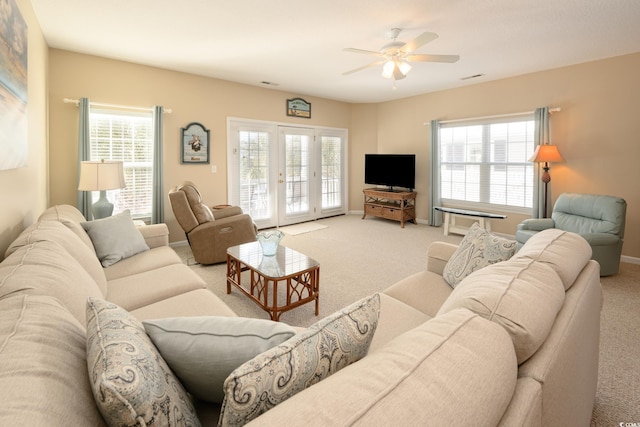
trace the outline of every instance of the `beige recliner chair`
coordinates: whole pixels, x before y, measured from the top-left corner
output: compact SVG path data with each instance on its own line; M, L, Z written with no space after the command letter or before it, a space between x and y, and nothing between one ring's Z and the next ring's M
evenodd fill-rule
M169 191L169 199L174 215L185 233L196 261L201 264L212 264L226 261L226 251L228 247L256 240L257 229L251 217L243 212L240 207L234 206L214 211L202 202L201 194L192 182L187 182Z

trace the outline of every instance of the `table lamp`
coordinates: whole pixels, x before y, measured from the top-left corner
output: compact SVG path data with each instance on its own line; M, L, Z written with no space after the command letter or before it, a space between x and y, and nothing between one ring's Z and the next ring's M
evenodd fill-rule
M541 179L544 184L544 210L543 217L547 218L547 186L551 179L549 172L550 167L549 163L565 162L563 158L559 152L557 146L546 143L545 144L537 146L533 156L528 160L531 162L544 163L543 169L544 171L541 177Z
M94 219L99 219L111 216L113 211L113 204L109 202L106 196L106 190L126 188L123 170L123 163L120 161L102 161L85 161L81 162L80 177L78 188L79 191L100 191L100 195L99 200L92 205L92 213Z

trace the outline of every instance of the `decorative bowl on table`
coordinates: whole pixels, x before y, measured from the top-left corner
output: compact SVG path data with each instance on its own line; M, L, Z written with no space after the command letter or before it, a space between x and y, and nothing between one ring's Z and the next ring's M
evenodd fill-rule
M260 244L264 256L272 256L276 254L278 246L281 240L284 236L284 233L279 230L275 229L273 230L268 230L257 233L257 239Z

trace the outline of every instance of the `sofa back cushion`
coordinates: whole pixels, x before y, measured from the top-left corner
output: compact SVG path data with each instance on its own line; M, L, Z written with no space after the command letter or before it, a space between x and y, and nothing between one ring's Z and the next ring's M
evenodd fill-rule
M59 243L51 241L39 241L19 248L3 261L0 265L0 298L13 293L22 292L27 294L52 296L58 299L83 326L85 323L86 302L88 297L103 297L99 287L87 272Z
M278 426L290 425L303 426L452 426L468 425L497 426L514 393L517 376L517 366L511 341L504 329L462 308L432 319L415 328L404 333L369 355L263 414L256 420L259 425Z
M588 242L578 234L557 229L549 229L537 233L527 240L521 249L514 255L513 259L530 259L547 265L555 271L562 281L565 290L569 289L592 256L592 249Z
M78 209L70 205L57 205L49 208L41 214L38 220L40 221L47 220L51 220L60 222L76 234L83 242L88 247L92 250L94 250L93 244L90 238L80 224L86 221L86 219Z
M53 241L59 243L87 272L94 280L100 289L103 295L106 295L107 289L107 282L104 271L94 251L86 246L79 237L59 221L51 221L39 221L26 228L20 235L9 247L6 252L6 256L10 255L22 246L41 241Z
M473 273L460 283L440 308L438 315L460 308L466 308L489 320L501 325L511 336L519 365L528 359L540 346L545 340L564 301L565 294L563 285L553 269L546 265L529 259L516 260L512 260L489 266Z
M2 405L0 412L0 426L105 426L104 422L94 402L86 366L86 339L83 327L54 297L21 294L0 299L0 376L2 383L0 390L0 401Z

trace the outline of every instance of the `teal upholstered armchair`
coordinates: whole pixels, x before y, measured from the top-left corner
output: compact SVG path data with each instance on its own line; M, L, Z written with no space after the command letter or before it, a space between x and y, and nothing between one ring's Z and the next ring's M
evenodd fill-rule
M605 276L616 274L619 270L619 266L622 249L625 226L626 210L626 201L616 196L563 193L558 198L553 208L551 218L528 219L517 225L516 238L519 248L533 235L538 232L550 228L556 228L577 233L586 239L592 247L593 254L592 258L600 263L601 270L600 275Z

